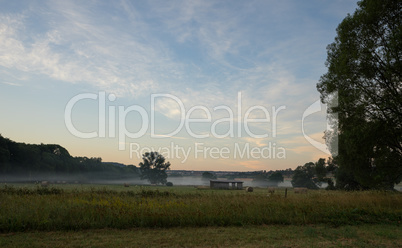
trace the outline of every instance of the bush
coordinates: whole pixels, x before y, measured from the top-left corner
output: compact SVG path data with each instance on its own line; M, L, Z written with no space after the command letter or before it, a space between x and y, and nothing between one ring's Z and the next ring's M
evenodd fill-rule
M167 186L171 187L172 185L173 187L173 183L171 182L167 182L166 185Z

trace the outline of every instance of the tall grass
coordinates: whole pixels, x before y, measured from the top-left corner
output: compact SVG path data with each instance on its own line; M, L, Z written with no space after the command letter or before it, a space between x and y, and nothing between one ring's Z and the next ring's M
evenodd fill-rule
M268 195L265 190L249 193L242 191L209 191L185 190L170 186L169 191L144 187L119 191L108 188L73 189L67 190L59 188L25 188L3 187L0 191L0 231L5 232L31 230L76 230L94 228L166 227L182 226L235 226L269 224L301 225L306 224L328 224L333 226L363 224L361 223L392 224L399 225L402 218L402 198L400 193L386 192L339 192L317 191L306 195L288 194L287 199L280 195Z

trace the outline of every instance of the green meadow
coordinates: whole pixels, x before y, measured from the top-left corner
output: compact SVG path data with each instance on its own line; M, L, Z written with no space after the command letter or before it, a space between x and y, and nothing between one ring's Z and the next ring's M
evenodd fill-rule
M25 237L33 242L36 236L41 237L41 233L58 233L63 235L72 236L82 233L93 234L107 232L144 232L149 233L192 232L214 230L225 233L229 230L246 230L253 230L257 235L263 235L265 229L277 232L293 229L308 240L328 235L335 240L348 228L355 234L351 238L357 240L361 237L358 230L364 228L366 237L375 238L367 233L381 233L381 230L396 230L391 232L382 231L380 240L401 242L402 200L401 193L380 191L356 191L352 192L316 190L303 194L296 194L289 188L285 198L285 189L281 188L270 194L264 188L255 188L253 193L242 190L214 190L180 186L169 187L163 186L135 186L125 187L121 185L55 185L47 187L32 185L17 184L15 185L3 185L0 189L0 223L1 241L6 246L23 242L20 237ZM234 238L243 236L236 234ZM223 241L222 246L228 245Z

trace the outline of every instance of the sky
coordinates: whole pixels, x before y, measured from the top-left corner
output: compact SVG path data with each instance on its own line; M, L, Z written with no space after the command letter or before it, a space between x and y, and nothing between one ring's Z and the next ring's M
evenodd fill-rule
M325 106L319 103L319 94L316 89L320 76L326 73L326 46L334 41L337 26L347 15L355 11L357 1L348 0L216 1L153 1L44 1L0 0L0 134L14 141L35 144L59 144L67 149L72 156L100 157L105 161L138 165L144 152L159 151L171 164L171 170L244 171L292 169L311 161L330 156L322 138L327 127Z

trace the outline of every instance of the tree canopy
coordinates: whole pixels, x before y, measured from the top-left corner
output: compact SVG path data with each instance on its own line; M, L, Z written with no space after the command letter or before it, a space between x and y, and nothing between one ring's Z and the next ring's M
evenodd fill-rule
M402 82L401 78L402 36L402 0L364 0L357 3L358 7L353 15L348 15L338 26L335 41L327 47L328 56L326 63L329 71L321 77L317 87L321 95L321 101L329 105L328 112L332 119L333 131L327 134L327 143L331 145L330 149L339 166L337 174L337 187L361 188L366 189L375 188L389 189L402 180ZM336 135L339 139L338 143L331 142Z
M280 171L276 171L274 172L268 176L268 180L272 182L279 183L284 181L284 178L281 172Z
M313 180L315 173L314 163L313 162L309 162L302 166L298 166L295 170L291 181L293 187L305 187L311 189L318 189L318 187L314 181Z
M146 179L152 184L166 184L167 180L167 175L166 170L170 169L170 164L169 162L165 162L165 158L162 155L157 152L148 152L143 155L143 162L139 163L141 175L141 179Z
M327 183L328 185L326 189L334 189L334 184L332 178L326 176L330 173L334 173L337 169L334 164L332 159L325 160L324 158L320 158L316 163L311 162L307 163L302 166L298 166L295 170L291 182L293 187L305 187L311 189L318 189L323 183Z

